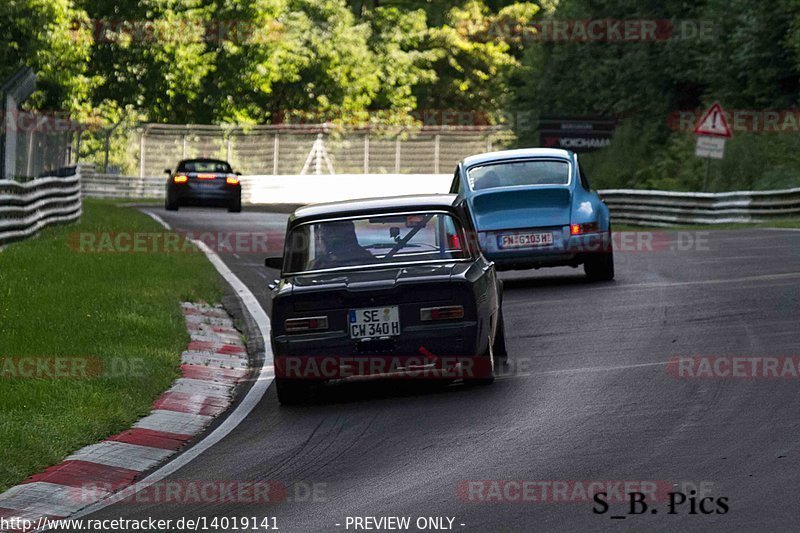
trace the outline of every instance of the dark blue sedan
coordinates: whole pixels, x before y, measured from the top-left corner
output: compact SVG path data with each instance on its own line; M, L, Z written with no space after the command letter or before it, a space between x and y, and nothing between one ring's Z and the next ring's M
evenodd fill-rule
M174 173L169 169L164 170L168 175L166 190L165 209L173 211L184 205L207 205L227 207L230 212L241 212L241 186L238 173L234 172L228 162L214 159L191 159L181 161Z

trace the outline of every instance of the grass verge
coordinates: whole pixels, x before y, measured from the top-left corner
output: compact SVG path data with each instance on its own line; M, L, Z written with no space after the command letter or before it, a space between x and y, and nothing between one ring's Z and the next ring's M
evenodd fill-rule
M219 301L222 293L220 278L202 253L151 251L137 253L81 252L75 249L76 236L82 232L164 232L160 225L136 210L117 207L108 201L84 200L84 213L78 224L44 229L36 239L12 244L0 252L0 406L0 450L0 492L54 463L81 447L123 430L149 411L152 403L179 375L180 354L189 340L180 308L179 301ZM33 371L30 361L41 365Z

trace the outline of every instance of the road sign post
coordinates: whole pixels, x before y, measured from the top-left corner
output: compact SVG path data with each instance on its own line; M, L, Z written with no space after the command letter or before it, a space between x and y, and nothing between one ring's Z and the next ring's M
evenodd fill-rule
M725 140L732 136L724 111L717 101L702 115L695 128L695 133L697 137L695 149L695 156L706 159L705 168L705 173L703 183L703 191L707 190L707 184L709 175L710 159L724 159Z

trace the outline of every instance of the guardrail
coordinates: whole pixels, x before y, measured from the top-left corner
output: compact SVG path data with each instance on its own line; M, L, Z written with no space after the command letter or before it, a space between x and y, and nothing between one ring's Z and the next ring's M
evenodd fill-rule
M81 192L81 175L77 167L68 175L57 177L44 177L21 183L10 180L0 180L0 245L30 237L47 225L77 220L82 213Z
M700 193L620 189L610 189L597 191L610 208L614 222L632 225L663 226L682 224L713 224L766 221L770 219L800 216L800 188L772 191L742 191L719 193ZM271 175L245 176L241 178L244 204L301 204L341 200L351 198L378 197L419 193L445 193L453 180L451 174L338 174L334 175ZM163 199L165 192L165 177L134 177L88 174L83 177L84 196L137 199L144 198Z
M110 198L133 199L154 198L163 199L165 195L165 183L166 177L135 177L114 175L85 173L83 177L83 196L98 198Z
M771 191L741 191L718 193L702 193L638 190L614 189L597 191L610 208L614 222L633 225L666 226L681 224L715 224L761 222L773 219L800 216L800 188Z

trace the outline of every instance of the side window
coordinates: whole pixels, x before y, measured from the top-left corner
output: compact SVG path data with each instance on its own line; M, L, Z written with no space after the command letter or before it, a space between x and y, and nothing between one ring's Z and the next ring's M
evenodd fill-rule
M454 194L458 194L461 192L459 168L457 166L456 168L454 176L449 192Z

